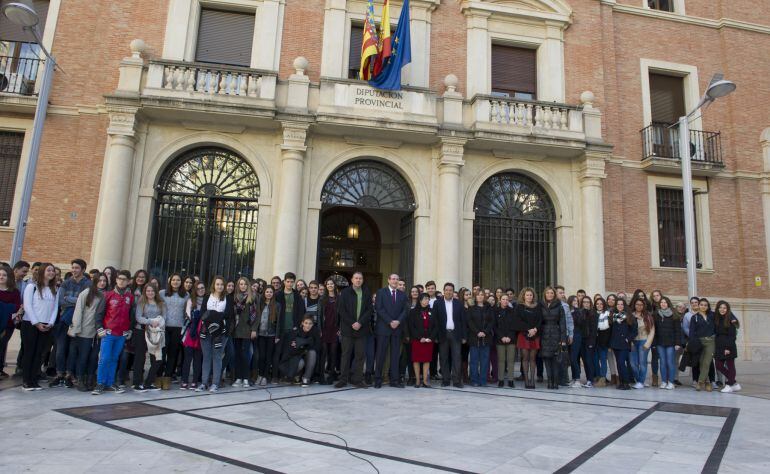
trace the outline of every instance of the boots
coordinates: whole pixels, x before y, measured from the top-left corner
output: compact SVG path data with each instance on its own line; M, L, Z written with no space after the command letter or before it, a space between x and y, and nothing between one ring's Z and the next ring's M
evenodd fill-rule
M659 378L657 374L653 374L652 377L652 387L657 387L659 384Z
M611 384L614 385L618 385L618 377L616 374L612 374L611 377Z
M599 377L596 382L595 385L597 387L606 387L606 383L604 377Z

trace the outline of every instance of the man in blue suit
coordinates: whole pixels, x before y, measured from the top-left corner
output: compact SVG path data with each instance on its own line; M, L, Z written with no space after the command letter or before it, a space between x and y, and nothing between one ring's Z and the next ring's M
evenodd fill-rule
M463 388L461 370L462 366L461 357L461 347L467 338L467 330L463 304L454 297L455 288L453 283L447 281L443 288L443 297L436 300L433 305L433 310L437 317L439 333L440 366L442 378L442 386L449 386L450 376L449 366L451 366L451 375L454 386L458 388Z
M402 326L405 322L407 313L407 299L405 293L397 289L399 278L397 274L390 274L388 278L388 286L378 290L375 300L375 311L377 316L376 331L377 342L376 347L376 355L375 388L382 388L382 373L386 354L390 348L390 387L405 388L400 381L399 366L399 359L401 343Z

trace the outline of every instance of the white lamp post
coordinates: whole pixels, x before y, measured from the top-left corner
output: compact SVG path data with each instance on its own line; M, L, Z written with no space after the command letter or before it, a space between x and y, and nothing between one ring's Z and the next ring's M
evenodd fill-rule
M688 297L697 296L696 266L697 260L695 238L695 227L690 150L690 135L688 119L705 105L731 93L736 89L736 85L730 81L724 80L722 74L715 74L703 97L695 108L687 115L679 118L679 152L681 160L683 188L684 214L688 291Z
M47 58L42 76L42 82L39 92L34 119L28 164L25 175L21 202L15 226L10 262L12 264L21 259L31 198L43 129L47 108L54 68L57 63L43 45L37 27L40 21L40 17L31 5L30 1L10 2L1 8L2 14L11 22L21 27L32 35L44 53Z

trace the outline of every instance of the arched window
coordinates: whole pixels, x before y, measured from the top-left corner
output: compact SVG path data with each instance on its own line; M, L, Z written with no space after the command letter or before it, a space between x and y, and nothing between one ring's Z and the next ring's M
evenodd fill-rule
M163 281L172 272L200 276L205 283L216 274L232 278L242 275L253 276L258 210L257 204L260 193L259 181L252 167L240 156L226 149L215 147L205 147L191 150L179 156L164 171L157 186L157 197L149 270Z
M540 293L545 285L553 284L556 277L555 209L543 187L526 176L512 172L498 173L486 180L477 193L474 203L475 218L474 223L474 236L473 283L488 287L512 287L518 291L523 287L532 286Z
M360 160L345 165L336 170L327 180L323 188L321 199L324 204L330 206L349 206L376 209L389 209L405 211L412 211L415 206L414 196L408 184L396 170L385 164L372 160Z

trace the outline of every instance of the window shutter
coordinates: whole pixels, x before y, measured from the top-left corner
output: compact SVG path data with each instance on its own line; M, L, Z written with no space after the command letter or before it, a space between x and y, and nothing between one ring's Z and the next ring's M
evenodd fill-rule
M685 109L683 91L684 86L682 77L670 76L659 74L651 74L649 75L652 123L658 123L671 124L677 121L681 116L685 115Z
M9 226L13 204L18 170L24 138L24 133L0 132L0 226Z
M9 20L4 15L0 15L0 40L5 41L15 41L20 42L35 43L34 37L29 33L24 31L21 26L16 25ZM32 4L33 7L40 17L40 22L38 26L41 38L45 29L49 4L49 0L34 0ZM0 7L1 7L16 0L0 0Z
M530 94L536 99L537 72L536 67L536 50L499 45L492 45L492 92L500 92L507 93L512 96L516 93Z
M255 14L235 12L229 12L207 9L202 9L199 26L195 61L249 67L251 63L251 55L253 43L255 20Z
M351 27L350 42L348 74L348 78L353 79L357 79L360 68L361 56L361 50L363 39L363 26L352 25Z

